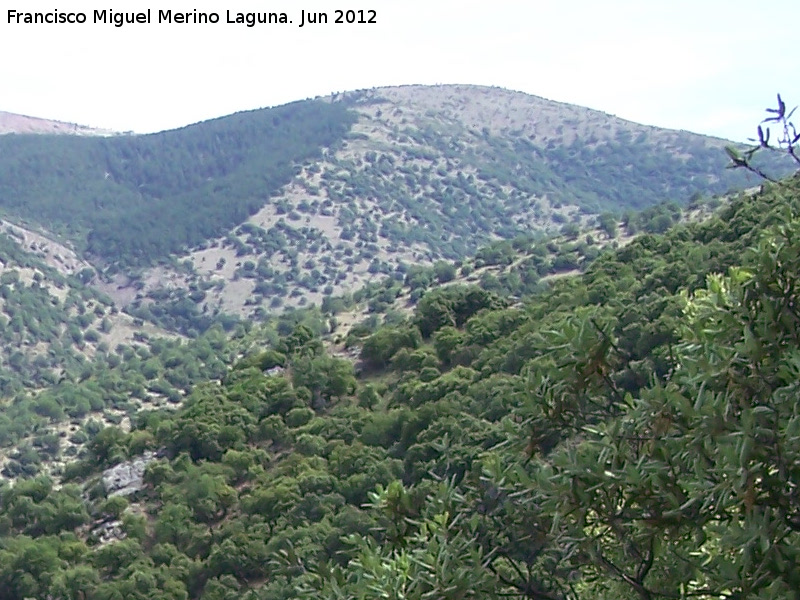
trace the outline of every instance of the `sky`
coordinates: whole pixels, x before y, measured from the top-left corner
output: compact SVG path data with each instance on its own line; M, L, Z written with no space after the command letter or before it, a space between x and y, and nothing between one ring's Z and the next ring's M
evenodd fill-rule
M393 85L458 83L497 86L596 109L644 124L687 130L742 141L751 136L779 92L790 106L800 103L799 48L794 31L800 20L800 1L776 0L762 4L753 0L537 0L299 0L57 0L4 0L0 15L0 110L122 131L154 132L232 113L343 91ZM84 12L88 18L85 24L10 24L8 11L54 13ZM144 11L150 8L153 23L117 26L92 22L94 10ZM293 24L248 26L227 23L227 12L286 12ZM158 10L217 12L219 24L157 24ZM336 9L374 10L376 23L333 24ZM327 12L330 23L300 26L301 13Z

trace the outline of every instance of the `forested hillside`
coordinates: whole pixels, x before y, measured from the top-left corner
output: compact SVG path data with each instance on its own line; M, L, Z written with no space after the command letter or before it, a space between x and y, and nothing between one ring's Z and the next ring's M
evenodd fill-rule
M225 340L226 334L220 329L188 345L173 334L119 312L108 299L85 285L81 280L91 275L84 272L64 276L21 247L18 230L7 228L0 236L0 449L0 478L30 476L72 459L88 437L86 432L106 424L121 423L128 413L142 407L175 404L183 397L179 389L224 371L224 356L209 345L220 346L212 340ZM170 366L168 375L164 363Z
M481 599L511 597L537 600L702 598L794 599L800 586L800 521L797 392L800 379L798 283L800 268L800 179L795 178L736 199L710 219L642 235L616 250L609 245L575 277L552 277L535 294L519 299L476 285L428 285L412 316L386 315L386 324L361 339L359 363L329 353L311 319L255 337L271 340L207 382L187 385L188 399L178 410L145 410L132 418L130 433L114 427L90 431L85 454L57 479L41 476L0 487L0 598L181 598ZM103 483L101 470L135 457L146 464L139 490L124 496Z
M46 215L45 227L74 228L68 232L104 275L101 287L118 305L179 332L202 331L216 312L259 320L286 308L317 304L414 266L469 259L480 248L498 240L551 235L566 226L581 228L603 213L616 219L670 200L681 207L698 196L720 195L755 184L759 179L725 167L724 141L685 132L646 127L599 112L496 88L472 86L410 86L352 92L264 111L256 111L153 136L61 141L50 148L48 140L1 140L20 154L8 181L22 187L0 201L9 213L23 211L33 221ZM63 145L81 147L80 158L68 159L56 152ZM779 162L768 166L777 175L787 171ZM269 119L282 114L279 126ZM62 187L73 192L51 194Z
M109 299L85 284L94 274L88 267L66 276L44 262L42 255L61 268L82 266L72 258L55 254L39 239L32 241L18 228L5 227L0 236L0 426L0 481L52 472L57 473L80 452L92 434L112 423L128 429L132 418L143 408L177 408L195 384L221 377L238 356L255 343L266 344L308 317L305 313L289 314L269 320L255 331L251 323L220 318L190 338L173 333L144 320L119 311ZM314 332L322 333L318 311L306 311L317 317L311 321ZM37 255L22 248L37 248Z
M148 264L227 231L261 208L275 192L290 181L296 167L342 139L354 119L343 105L308 100L271 109L238 114L173 131L144 136L89 137L26 135L0 136L0 206L9 216L26 220L65 235L101 261L128 264Z
M84 369L94 358L120 343L134 343L134 337L144 337L149 333L169 334L143 324L134 327L133 318L119 313L110 300L83 284L82 279L90 276L91 268L67 277L20 246L21 233L9 227L0 234L0 356L0 395L5 398L52 386L68 373L74 375Z

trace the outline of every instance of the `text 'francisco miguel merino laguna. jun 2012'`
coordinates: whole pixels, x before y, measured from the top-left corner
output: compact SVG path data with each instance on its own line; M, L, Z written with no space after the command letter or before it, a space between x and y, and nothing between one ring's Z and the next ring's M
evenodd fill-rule
M32 12L10 9L6 10L6 22L11 25L61 25L106 24L121 27L126 25L145 24L200 25L231 24L250 26L265 25L294 24L301 28L310 25L345 24L377 24L377 10L345 10L337 9L325 12L300 10L292 16L285 12L240 12L229 10L222 12L209 12L194 10L186 12L167 9L149 9L137 12L125 12L106 9L89 12L69 12L56 10L45 12Z

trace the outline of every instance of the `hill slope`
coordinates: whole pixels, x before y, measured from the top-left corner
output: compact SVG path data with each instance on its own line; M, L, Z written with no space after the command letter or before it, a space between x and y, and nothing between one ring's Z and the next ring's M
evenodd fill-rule
M104 136L115 135L113 131L93 128L72 123L39 118L2 111L0 111L0 135L9 134L42 134L51 135L55 134L72 135Z
M326 355L319 337L301 325L240 362L221 379L195 386L181 410L142 413L129 434L112 427L93 434L84 461L67 467L62 488L42 477L0 489L0 582L7 597L125 598L373 598L407 590L409 598L591 598L694 597L701 600L750 595L772 600L791 597L798 577L797 484L797 276L800 182L796 179L738 199L707 221L676 226L663 234L647 234L600 256L582 276L555 279L548 290L515 306L480 288L460 286L430 290L410 320L392 323L363 342L364 371L357 378L350 363ZM115 464L143 466L135 491L123 498L99 473Z
M684 204L692 196L724 193L730 188L749 184L746 174L725 170L724 140L643 126L598 112L505 90L472 86L411 86L344 93L316 102L346 112L350 130L341 140L297 167L291 180L245 201L249 215L241 226L223 225L243 218L240 213L220 214L204 228L195 227L200 213L182 213L181 223L167 232L161 228L178 218L151 219L147 213L186 196L171 200L169 188L147 185L148 195L163 194L162 199L144 202L128 217L147 219L147 230L165 239L145 250L151 235L137 236L137 255L114 250L115 259L129 263L159 257L169 248L195 246L188 254L179 253L180 270L162 266L142 272L126 270L103 289L122 303L148 302L173 292L175 302L186 300L181 290L196 289L197 309L211 314L218 311L254 317L281 307L321 302L325 296L355 290L364 283L414 264L465 258L489 242L557 230L566 222L584 223L602 210L619 214L670 199ZM99 232L88 232L90 249L113 247L127 234L111 221ZM210 125L224 132L234 117L241 126L271 114L257 111L194 126L192 135L199 135ZM183 144L175 132L165 132L146 142L169 148ZM306 125L295 122L284 134L292 137ZM179 168L188 175L198 166L190 160ZM181 160L193 157L192 147L176 155ZM203 188L193 196L210 203ZM214 152L225 152L225 141L215 146ZM239 176L233 172L227 180L232 187ZM213 205L224 213L232 208Z
M321 303L325 297L353 291L365 283L395 272L401 277L410 265L464 259L489 242L556 231L566 223L584 224L601 211L619 214L671 199L681 204L698 195L718 194L748 183L745 173L725 170L724 140L643 126L595 111L506 90L473 86L407 86L354 92L238 114L159 134L105 138L34 136L0 136L0 208L11 221L59 234L104 274L101 289L120 305L185 333L206 328L219 313L258 318L282 307Z
M304 102L264 111L245 113L162 134L100 138L65 136L0 136L0 206L9 217L28 220L72 238L83 249L101 261L127 264L150 263L188 246L194 245L243 221L267 202L270 195L291 179L295 165L316 155L321 148L336 142L347 129L350 118L343 108L328 103Z

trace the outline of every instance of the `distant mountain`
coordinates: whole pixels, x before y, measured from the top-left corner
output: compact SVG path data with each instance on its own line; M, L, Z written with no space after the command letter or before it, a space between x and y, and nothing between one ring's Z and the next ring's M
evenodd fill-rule
M7 134L54 134L100 136L116 135L114 131L88 127L81 125L59 121L39 118L2 111L0 111L0 135Z
M144 306L167 299L182 312L256 314L283 306L319 302L326 296L356 288L368 280L442 258L458 261L487 243L560 229L567 222L581 223L604 211L619 215L670 200L685 204L692 196L721 194L753 183L743 173L726 170L725 140L640 125L596 111L496 88L469 86L405 86L352 92L234 115L159 134L105 138L14 136L0 137L0 207L11 220L23 221L70 238L78 251L106 274L106 291L120 303Z

